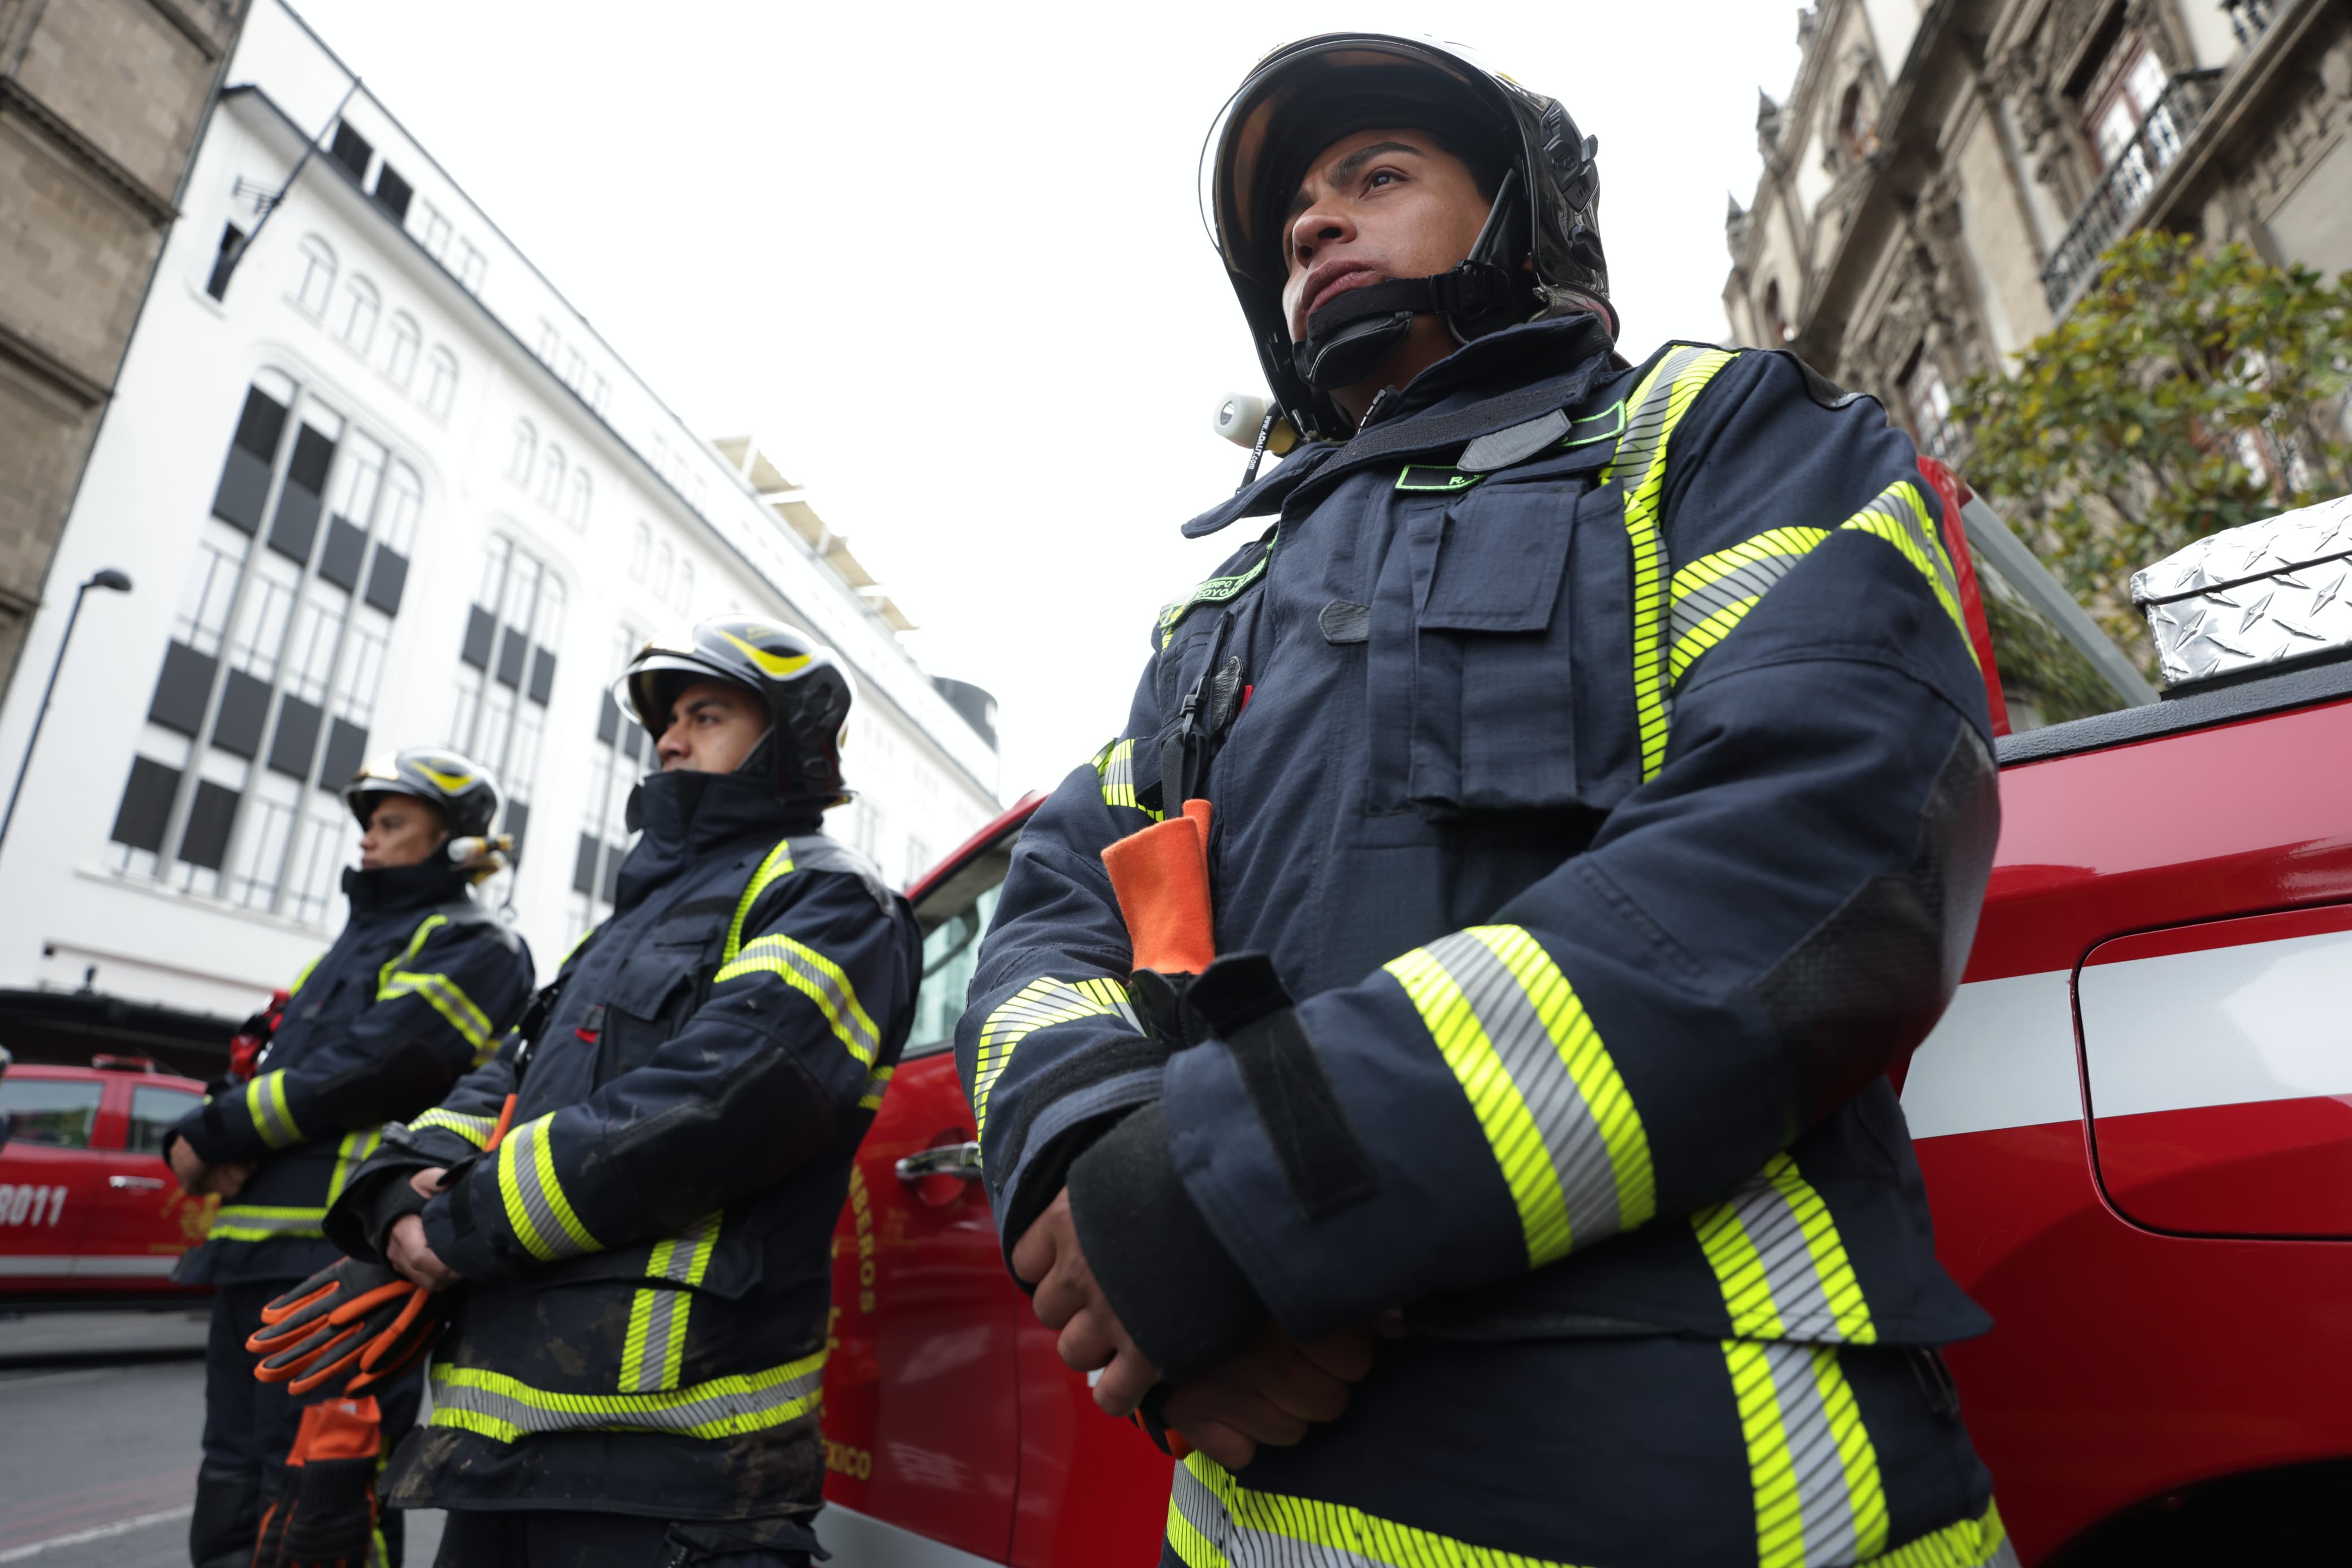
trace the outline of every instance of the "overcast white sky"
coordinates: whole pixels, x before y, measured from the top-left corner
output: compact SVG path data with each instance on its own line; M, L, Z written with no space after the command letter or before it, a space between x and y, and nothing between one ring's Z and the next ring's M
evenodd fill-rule
M1672 338L1720 338L1726 192L1753 193L1757 88L1783 96L1796 68L1796 5L1784 0L1656 0L1642 6L1588 3L1045 6L698 0L293 0L298 8L667 401L705 434L756 433L923 629L908 642L928 670L979 682L1000 696L1006 798L1052 783L1122 725L1157 607L1203 576L1248 534L1184 542L1176 527L1233 489L1246 456L1209 432L1211 410L1229 390L1264 390L1240 318L1198 218L1195 167L1206 125L1256 57L1289 38L1344 28L1435 34L1474 46L1488 63L1560 99L1601 148L1602 225L1629 358Z

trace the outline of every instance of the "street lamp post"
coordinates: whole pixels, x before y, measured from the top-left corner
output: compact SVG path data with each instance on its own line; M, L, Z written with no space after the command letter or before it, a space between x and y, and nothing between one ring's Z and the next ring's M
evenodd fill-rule
M79 586L60 643L4 814L0 814L0 843L4 845L39 735L85 596L93 588L128 593L133 587L131 577L117 569L101 569Z

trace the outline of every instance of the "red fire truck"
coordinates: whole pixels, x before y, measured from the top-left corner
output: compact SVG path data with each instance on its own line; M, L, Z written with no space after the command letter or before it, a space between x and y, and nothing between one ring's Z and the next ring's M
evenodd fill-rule
M2156 695L1981 501L1946 487L1974 555L1970 611L1998 720L2004 826L1976 946L1958 998L1898 1082L1931 1193L1943 1261L1999 1326L1949 1354L1970 1424L2024 1561L2059 1564L2323 1561L2345 1552L2338 1501L2352 1493L2352 625L2339 644L2281 620L2268 592L2283 581L2316 604L2352 567L2352 536L2327 569L2241 550L2249 592L2211 559L2171 604L2212 612L2209 646ZM928 939L919 1025L857 1163L836 1239L833 1346L825 1394L829 1503L820 1529L843 1568L1091 1568L1156 1561L1171 1464L1134 1429L1101 1416L1004 1273L950 1044L967 981L1033 796L977 835L913 890ZM2298 658L2245 657L2249 626ZM2335 1543L2310 1553L2291 1544L2325 1524Z
M191 1198L182 1192L160 1154L163 1136L205 1094L202 1082L163 1072L145 1058L100 1055L88 1067L17 1063L0 1079L0 1113L9 1124L6 1142L0 1145L0 1308L145 1305L208 1298L210 1290L176 1287L169 1278L181 1255L204 1239L218 1200Z

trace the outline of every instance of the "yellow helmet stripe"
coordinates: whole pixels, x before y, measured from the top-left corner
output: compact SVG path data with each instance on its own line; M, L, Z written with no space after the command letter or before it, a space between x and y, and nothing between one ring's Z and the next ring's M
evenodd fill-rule
M419 761L412 765L422 774L441 789L453 792L465 789L475 781L473 774L459 772L442 772Z
M722 629L713 628L719 635L742 651L763 673L772 677L782 678L797 673L812 662L811 654L783 655L770 653Z

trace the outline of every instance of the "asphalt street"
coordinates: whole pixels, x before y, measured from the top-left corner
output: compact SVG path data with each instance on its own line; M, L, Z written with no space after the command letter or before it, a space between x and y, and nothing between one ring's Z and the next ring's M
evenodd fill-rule
M65 1313L0 1317L0 1565L24 1563L38 1568L186 1568L186 1537L203 1417L203 1316L175 1313ZM409 1515L408 1563L428 1568L441 1531L438 1513Z

